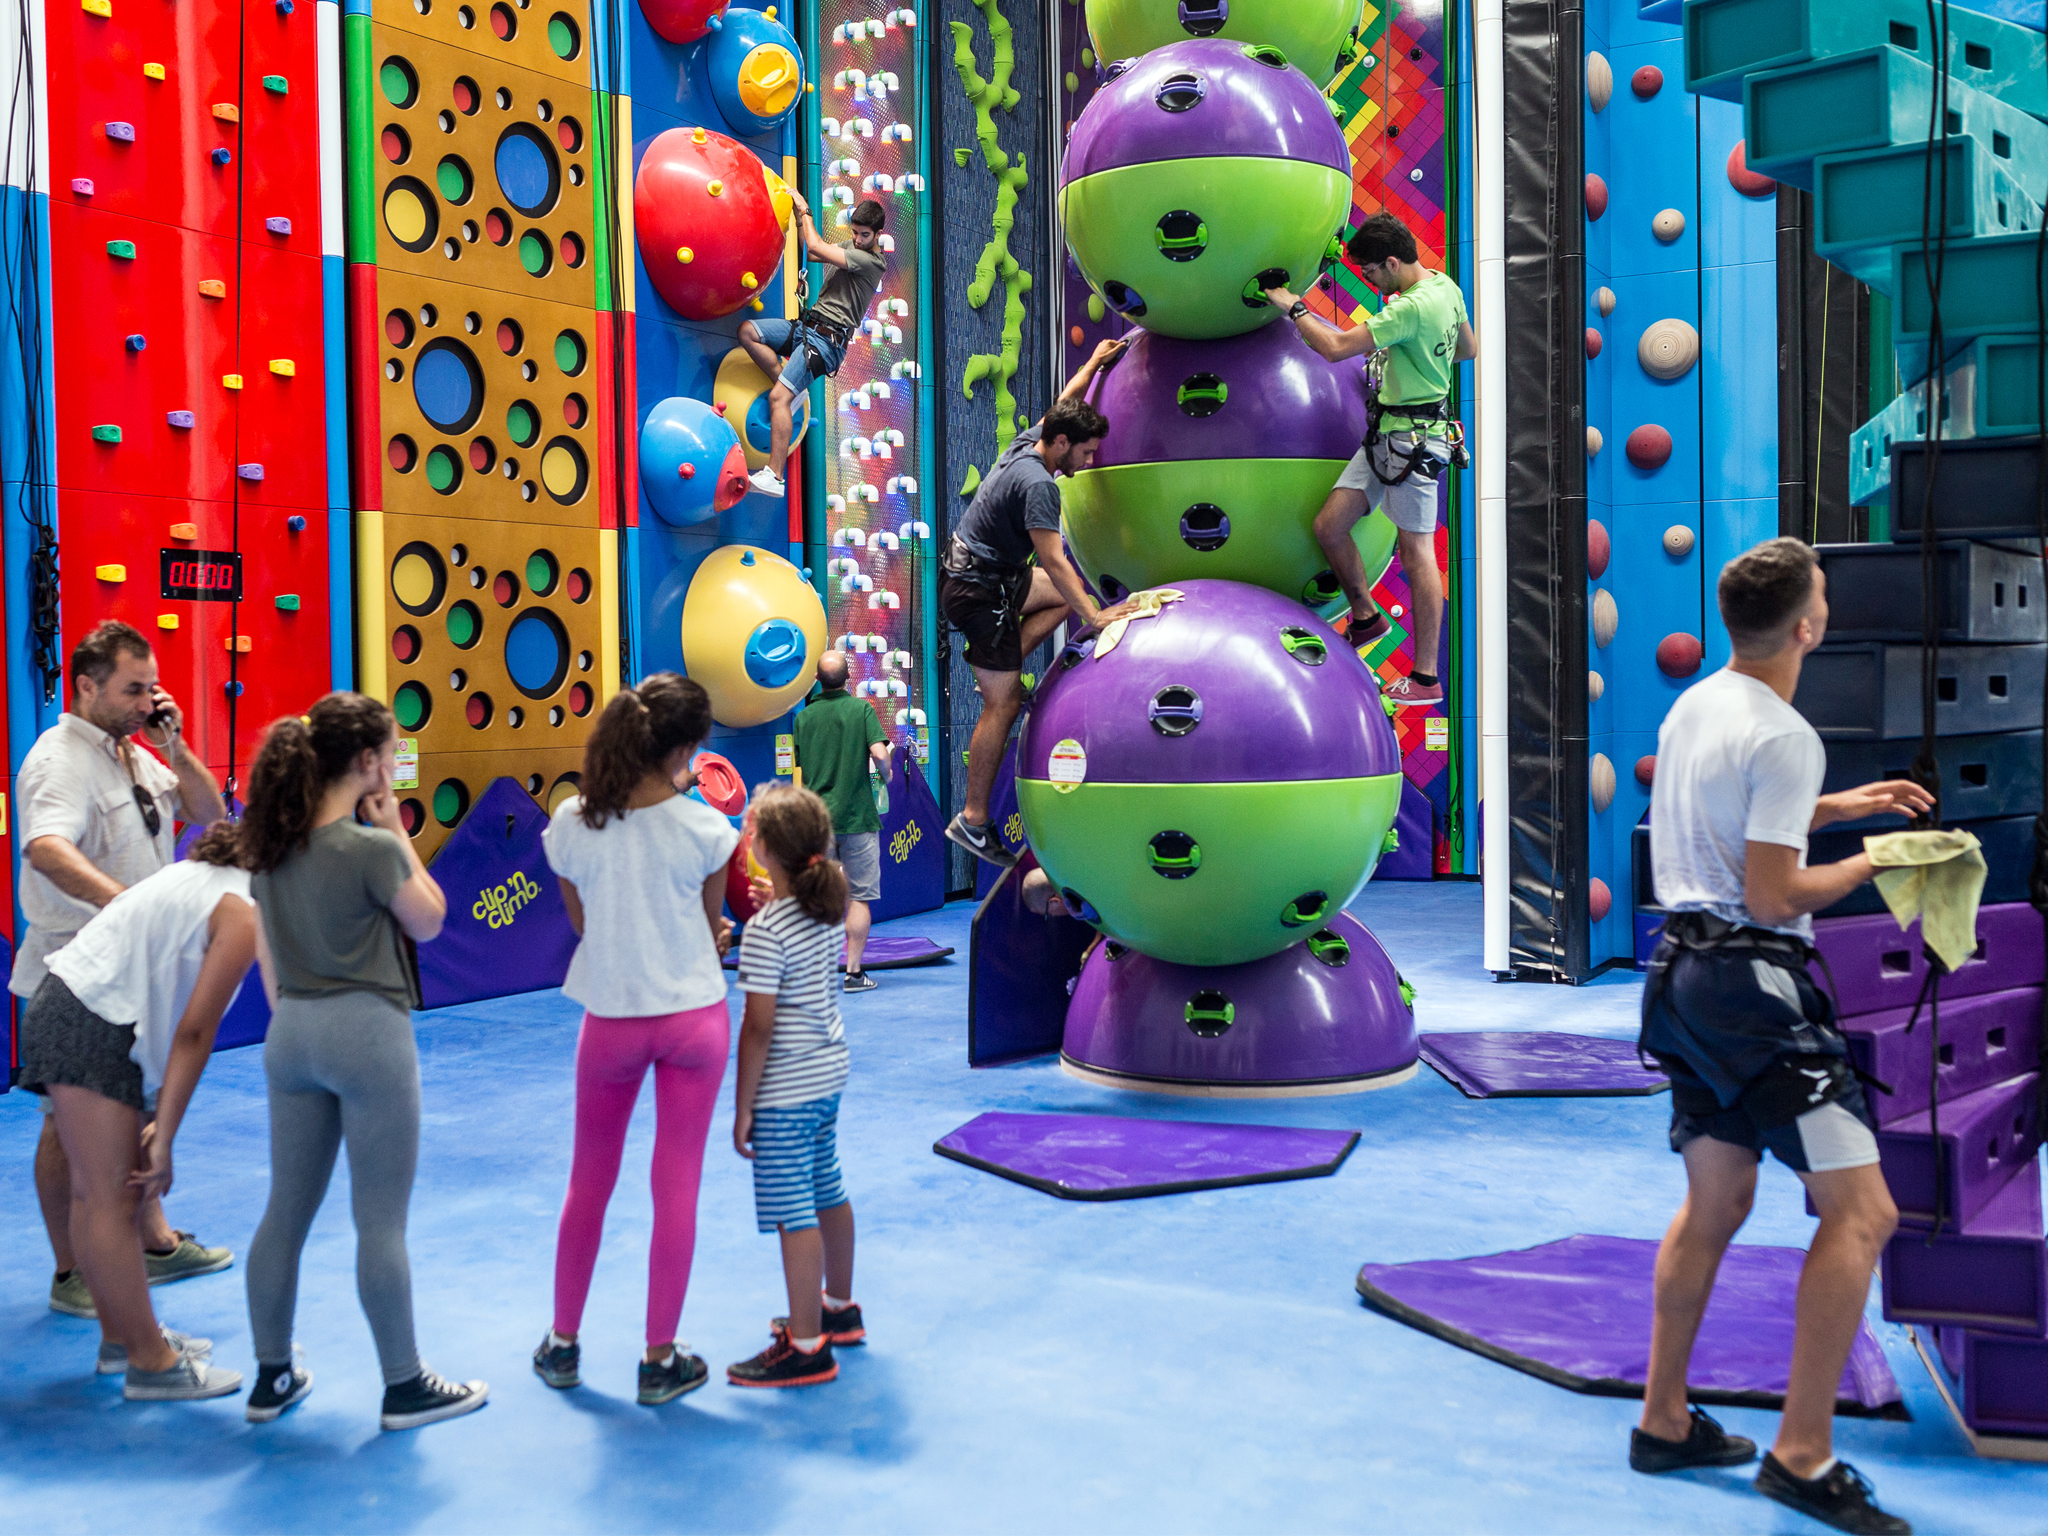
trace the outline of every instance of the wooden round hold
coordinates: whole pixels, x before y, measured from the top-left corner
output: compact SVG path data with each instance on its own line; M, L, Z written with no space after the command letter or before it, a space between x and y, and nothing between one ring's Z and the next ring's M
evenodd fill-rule
M1662 543L1666 553L1676 558L1682 558L1690 554L1694 547L1696 538L1694 530L1687 525L1675 524L1667 528L1662 537Z
M1596 648L1605 649L1612 643L1618 628L1618 607L1612 593L1603 588L1596 591L1592 606L1592 627Z
M1596 114L1603 111L1611 98L1614 82L1612 67L1607 59L1599 52L1593 51L1587 55L1585 87L1588 103Z
M1603 753L1594 752L1589 761L1589 786L1591 802L1595 813L1604 813L1613 802L1617 785L1615 768L1611 760Z
M1664 318L1653 323L1642 332L1638 347L1638 359L1644 371L1652 377L1664 381L1677 380L1692 370L1699 360L1701 345L1699 334L1689 323L1677 318Z
M1686 227L1685 215L1677 208L1665 208L1652 218L1652 232L1661 243L1670 244L1682 236Z

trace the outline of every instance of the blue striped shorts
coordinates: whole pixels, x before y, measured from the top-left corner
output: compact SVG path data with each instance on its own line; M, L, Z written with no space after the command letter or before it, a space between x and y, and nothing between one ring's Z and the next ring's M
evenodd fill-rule
M840 1096L835 1094L796 1105L755 1109L753 1122L754 1178L758 1230L763 1232L803 1230L817 1226L817 1212L847 1202L836 1152L836 1125Z

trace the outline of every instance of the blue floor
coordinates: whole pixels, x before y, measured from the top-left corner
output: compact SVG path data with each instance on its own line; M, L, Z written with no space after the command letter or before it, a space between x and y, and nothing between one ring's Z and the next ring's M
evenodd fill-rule
M775 1242L754 1232L748 1169L729 1149L730 1074L712 1139L684 1334L713 1364L714 1384L660 1410L632 1402L644 1296L650 1106L643 1100L591 1299L580 1391L549 1391L526 1363L548 1321L554 1225L569 1158L576 1010L553 993L441 1011L420 1020L427 1117L411 1237L421 1348L437 1370L492 1382L485 1411L413 1434L377 1432L378 1373L354 1293L344 1172L307 1249L298 1332L318 1381L310 1401L274 1426L248 1427L239 1403L124 1405L117 1380L92 1376L95 1326L47 1311L48 1260L28 1173L38 1117L26 1094L0 1096L5 1244L0 1271L0 1505L7 1530L352 1531L952 1531L1816 1532L1823 1529L1759 1498L1736 1471L1646 1480L1624 1464L1634 1405L1561 1391L1362 1310L1351 1287L1358 1264L1496 1251L1584 1231L1657 1237L1680 1196L1680 1165L1662 1148L1667 1099L1468 1102L1431 1073L1377 1095L1235 1104L1109 1093L1067 1080L1050 1061L973 1073L964 1064L968 905L889 925L956 945L953 963L895 974L846 1006L856 1068L842 1120L842 1155L860 1224L858 1287L873 1337L828 1388L752 1395L722 1385L722 1366L757 1350L782 1299ZM1087 1111L1357 1128L1363 1140L1335 1178L1098 1205L1064 1202L932 1155L933 1140L987 1108ZM1633 1031L1637 982L1619 974L1586 989L1494 985L1480 968L1476 886L1372 886L1355 906L1417 987L1422 1027ZM1975 1460L1899 1330L1878 1324L1914 1422L1838 1421L1838 1447L1922 1533L2048 1530L2048 1468ZM172 1220L244 1251L266 1194L265 1104L258 1051L217 1057L181 1138ZM248 1335L240 1269L155 1292L165 1321L219 1339L218 1359L246 1369ZM1810 1230L1793 1177L1771 1164L1746 1240L1803 1245ZM1730 1427L1768 1441L1772 1415L1729 1409Z

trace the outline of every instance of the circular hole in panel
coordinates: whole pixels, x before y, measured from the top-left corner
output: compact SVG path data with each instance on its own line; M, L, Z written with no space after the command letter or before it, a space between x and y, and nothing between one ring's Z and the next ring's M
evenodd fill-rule
M483 621L478 605L464 598L451 605L446 617L446 630L451 643L461 649L467 649L476 644L483 632Z
M418 312L420 323L423 327L431 329L438 324L438 312L437 307L431 304L423 304Z
M522 706L513 706L508 709L506 719L509 726L515 729L524 725L525 712Z
M557 692L568 673L570 650L567 634L559 620L544 608L532 608L521 614L505 633L504 658L507 671L516 687L529 698L543 699Z
M512 95L508 89L501 87L494 92L493 99L499 110L509 110L512 104Z
M564 13L557 11L550 16L547 29L549 45L558 58L567 61L577 57L581 44L580 31L575 21Z
M588 714L594 702L594 692L587 683L579 682L571 686L569 697L569 707L572 713L580 717Z
M480 333L482 323L481 318L474 310L465 314L463 324L464 329L468 334L473 335Z
M536 114L540 121L545 122L552 120L554 109L551 101L544 98L538 101L536 107Z
M492 6L490 13L491 26L494 33L501 41L511 41L517 32L517 19L512 7L501 1Z
M409 625L401 625L393 632L391 646L395 659L402 663L409 663L417 659L421 649L421 636L416 627Z
M560 194L560 168L558 156L545 133L530 124L518 123L508 127L500 137L494 154L495 175L503 196L519 214L529 218L541 218L553 208Z
M584 181L584 172L580 164L571 163L567 173L570 184L577 187L582 186Z
M418 15L425 16L431 13L431 0L412 0L413 7Z
M469 695L465 702L464 709L465 717L471 728L480 730L486 728L493 718L494 708L492 700L487 693L476 692Z
M572 376L580 374L587 363L587 344L578 332L566 329L558 333L554 346L554 355L557 367L565 374Z
M500 571L492 582L492 596L502 607L510 607L519 600L520 592L518 580L511 571Z
M458 568L463 566L467 563L468 553L465 545L457 543L450 547L448 554L450 564Z
M497 456L495 446L487 436L477 436L470 441L468 452L471 467L478 473L488 473L495 464Z
M466 162L456 155L446 155L439 162L436 172L436 184L443 198L452 203L465 203L473 192L473 176Z
M450 261L459 259L461 253L460 246L457 240L451 236L443 242L443 254Z
M583 650L578 653L576 660L576 666L579 671L589 671L594 663L594 654L588 650Z
M538 488L535 482L531 480L527 480L520 483L519 492L522 500L531 503L537 499Z
M571 601L579 604L587 600L592 590L592 582L589 573L581 568L572 568L568 573L565 584L566 593Z
M508 457L502 462L501 471L506 479L515 480L519 478L520 470L519 461L513 457Z
M547 792L546 808L551 815L559 807L561 803L572 796L580 793L580 774L571 771L557 778Z
M453 84L452 95L455 106L463 115L473 115L480 107L482 99L480 88L472 78L460 75Z
M462 226L462 238L469 243L474 243L479 237L479 227L474 220L466 220Z
M402 381L404 373L404 366L398 359L388 359L384 365L384 373L387 380L394 383Z
M430 545L420 541L412 541L403 546L394 559L391 570L392 591L400 606L415 616L429 614L439 606L446 591L446 570L437 551Z
M412 386L416 404L428 421L442 431L452 434L468 431L480 416L484 401L484 381L481 369L469 347L451 338L436 338L425 345L414 364Z
M424 824L425 814L422 804L418 799L410 797L401 802L399 809L401 823L408 835L416 837ZM415 0L416 6L424 13L426 7L425 0Z
M563 724L566 717L565 711L560 705L550 707L547 715L548 723L552 726L558 727Z
M525 578L527 587L534 595L544 597L552 595L559 580L560 569L558 561L549 551L537 550L530 555L525 567Z
M437 127L445 134L451 134L455 131L456 125L455 115L449 111L444 109L437 113L436 120Z
M401 348L409 347L414 339L415 331L411 315L403 310L392 310L385 318L385 332L388 342L392 345Z
M449 686L451 690L459 692L466 689L468 681L467 674L463 669L457 668L450 672Z
M416 465L418 457L416 443L408 436L399 433L387 442L387 458L393 469L400 473L409 473Z
M409 176L394 178L386 189L381 205L383 218L387 231L395 242L408 251L417 253L432 247L438 232L438 202L421 182Z
M467 580L473 589L480 589L486 584L488 577L484 569L480 566L474 566L467 573Z
M510 356L516 355L522 350L524 343L523 329L517 320L505 319L499 322L496 333L497 344L504 354Z
M537 366L530 358L521 363L520 372L522 379L528 382L536 381L538 371Z
M399 727L407 732L416 731L425 725L431 715L432 703L429 690L417 681L407 681L399 686L393 697L393 713Z
M557 125L556 132L557 141L565 152L576 153L581 149L583 141L583 131L580 123L574 116L564 116Z
M528 274L536 277L546 275L553 265L553 254L546 236L537 230L529 230L519 237L518 252L521 265Z
M573 269L582 267L585 257L585 248L581 237L572 231L565 231L560 238L559 251L562 259L566 265Z
M452 827L460 821L470 806L470 793L462 781L450 777L437 785L432 796L433 817L444 827Z
M418 93L418 79L413 67L405 60L394 55L384 59L379 71L379 84L387 101L396 108L406 109L415 103Z
M462 474L461 463L456 453L445 445L436 445L426 456L426 478L431 487L438 492L445 495L453 493L459 485Z
M522 447L531 447L538 438L540 431L540 421L538 411L528 401L520 400L514 402L507 410L506 420L507 430L513 441Z
M475 13L471 7L465 5L458 8L456 15L459 27L465 30L473 29L475 25Z
M551 497L560 505L571 505L582 497L588 485L588 464L582 449L571 439L559 436L547 442L541 461L541 479Z
M502 210L494 208L487 213L484 226L486 235L494 245L502 246L509 242L512 234L512 223L508 215Z
M538 798L544 786L544 780L542 775L535 773L529 775L525 782L527 793Z
M571 393L563 401L563 416L566 423L573 428L579 428L585 424L588 418L588 407L585 398L577 393Z
M390 163L401 164L409 157L411 150L410 139L403 129L395 125L386 125L380 133L380 144L382 151Z

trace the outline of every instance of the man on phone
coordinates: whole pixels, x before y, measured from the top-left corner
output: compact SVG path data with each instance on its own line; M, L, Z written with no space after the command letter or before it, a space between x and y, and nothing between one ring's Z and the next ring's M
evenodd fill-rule
M184 740L182 710L159 684L157 659L144 635L125 623L108 620L87 633L70 655L72 707L31 746L16 780L22 855L19 900L30 925L14 961L8 989L19 998L31 998L46 976L45 960L64 947L95 914L130 886L172 863L178 821L207 827L227 815L217 782ZM38 1196L57 1267L49 1301L53 1310L88 1318L96 1313L70 1243L71 1173L44 1099L45 1115L34 1168ZM168 1226L157 1199L150 1197L138 1212L150 1285L226 1269L234 1256L225 1248L208 1248ZM136 734L170 762L134 747Z

